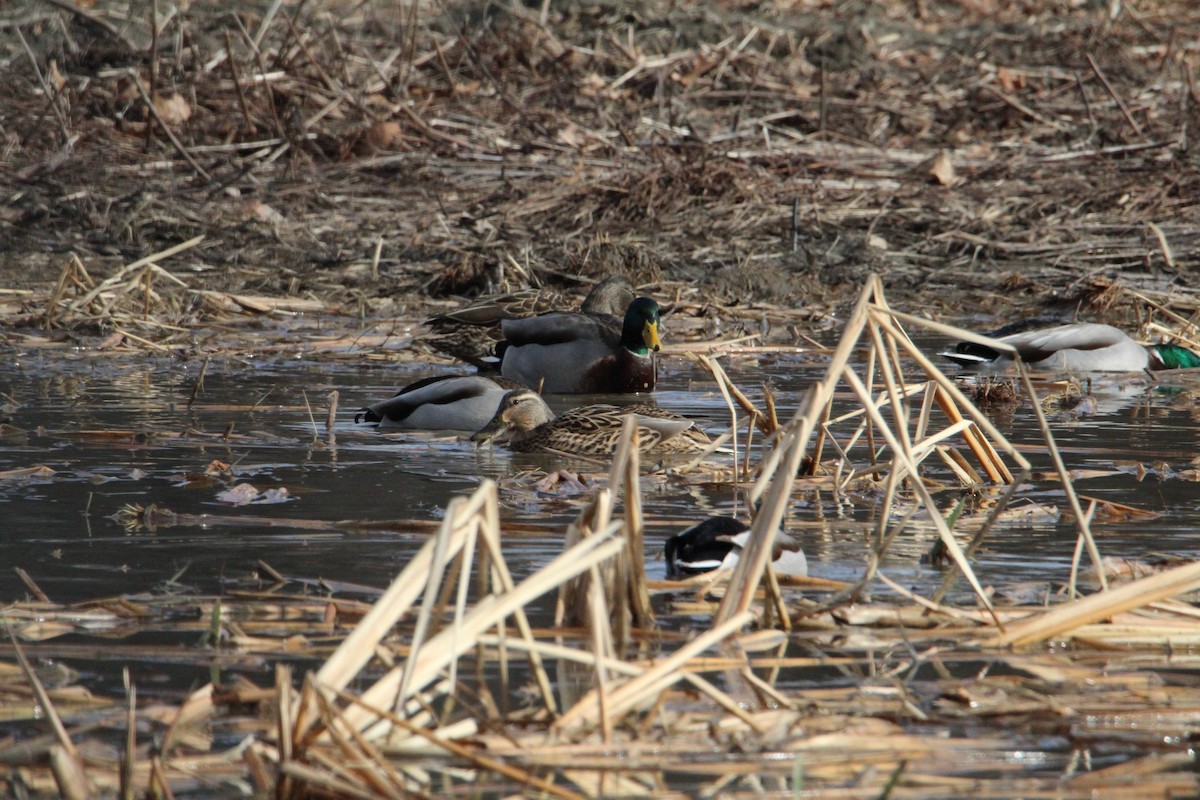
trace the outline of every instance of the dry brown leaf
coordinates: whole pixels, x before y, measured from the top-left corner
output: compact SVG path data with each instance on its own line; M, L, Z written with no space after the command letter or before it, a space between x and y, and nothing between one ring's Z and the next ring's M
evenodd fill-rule
M1025 79L1024 75L1005 67L1000 67L997 72L996 80L1005 93L1011 93L1025 87Z
M368 145L373 149L381 150L394 148L401 137L403 132L402 126L396 121L376 121L367 131L365 138Z
M178 126L189 120L192 114L192 109L186 100L176 92L168 96L156 96L153 101L156 112L164 124L171 126Z
M50 84L57 90L61 90L67 81L62 75L58 68L56 60L51 59L49 63L48 73L47 78Z
M38 466L0 471L0 479L19 479L33 477L48 477L53 475L55 471L50 467L43 465Z
M0 423L0 439L22 439L28 436L28 432L24 429L20 428L7 423Z
M212 460L205 468L203 474L210 476L224 474L233 474L230 465L220 460Z
M43 621L29 624L18 629L18 634L24 641L42 641L77 632L77 628L73 625L55 621Z
M270 206L260 201L255 200L248 203L248 215L256 220L273 226L277 226L285 222L284 216Z
M1154 519L1160 516L1159 513L1110 501L1101 500L1083 495L1079 495L1080 501L1085 504L1094 503L1095 507L1092 518L1093 523L1099 524L1140 519ZM1069 520L1073 517L1069 511L1063 511L1064 520Z
M958 182L958 178L955 171L950 157L947 152L942 151L929 162L929 173L940 185L947 186L951 186Z
M96 351L102 351L112 349L118 346L123 342L125 337L123 333L113 333L106 337L95 345Z
M577 126L573 123L568 123L565 127L559 130L555 137L557 141L565 145L576 148L582 147L585 142L585 137Z

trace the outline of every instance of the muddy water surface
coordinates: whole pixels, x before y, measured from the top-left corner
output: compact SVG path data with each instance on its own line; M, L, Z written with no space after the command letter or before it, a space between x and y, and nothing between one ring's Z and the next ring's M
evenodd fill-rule
M0 439L0 471L45 465L54 472L0 482L0 602L21 599L28 593L11 568L23 567L52 600L67 602L170 587L171 580L207 594L251 573L260 558L288 577L321 578L383 588L427 537L453 496L471 491L483 477L501 480L504 520L517 524L505 544L511 568L520 577L559 554L564 523L577 512L582 495L564 486L538 492L535 479L546 460L472 445L447 436L384 434L354 423L352 411L442 367L365 367L339 362L214 360L193 399L199 365L163 359L94 359L83 354L23 353L0 366L0 388L11 425L26 431ZM1114 519L1095 528L1105 556L1136 558L1150 551L1192 556L1200 541L1200 493L1193 466L1200 426L1187 392L1104 380L1092 386L1098 401L1094 413L1061 412L1050 420L1080 493L1154 512L1153 519ZM854 581L862 570L869 531L877 524L878 494L836 496L813 494L796 498L791 514L816 576ZM1075 542L1073 526L1033 514L997 528L976 560L981 582L998 586L1031 579L1056 585L1065 579ZM744 499L728 487L653 480L645 489L650 577L662 577L661 544L671 531L711 512L745 513ZM732 380L752 392L766 378L774 383L783 417L791 416L805 388L825 371L820 359L772 356L727 361ZM658 404L700 418L714 434L726 427L729 413L708 377L681 358L665 362ZM1031 410L1026 405L996 417L1005 433L1026 450L1038 471L1019 491L1020 502L1066 508L1058 482L1039 472L1049 468ZM925 592L938 585L943 574L921 562L933 539L932 529L918 525L901 536L882 569L894 580ZM181 514L210 515L205 522L148 529L124 525L113 517L128 504L155 505ZM218 496L235 481L203 474L215 461L231 465L236 478L261 490L287 489L281 502L235 506ZM326 396L339 389L341 410L332 435L323 426ZM413 522L378 530L329 524L344 520ZM947 514L961 494L950 490L943 495ZM584 398L556 398L559 409Z

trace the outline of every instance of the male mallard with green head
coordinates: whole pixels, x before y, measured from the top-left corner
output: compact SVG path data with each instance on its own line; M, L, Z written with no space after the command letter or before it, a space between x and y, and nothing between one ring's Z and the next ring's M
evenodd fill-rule
M660 309L655 300L641 296L629 304L622 322L603 315L579 313L550 313L528 318L502 321L502 330L507 344L503 352L501 375L548 393L622 393L649 392L654 389L656 375L654 353L660 349Z
M502 320L526 318L553 311L567 311L572 305L558 292L546 289L528 289L484 298L454 311L436 316L427 321L433 335L427 339L433 348L485 370L498 370L500 363L498 348L504 339L501 327ZM581 312L620 316L636 296L628 279L622 276L612 276L595 285L580 305Z
M1141 345L1119 329L1107 324L1089 323L1075 323L1046 329L1031 330L1005 334L1010 327L992 334L993 338L1014 348L1028 366L1041 370L1051 370L1129 372L1200 367L1200 356L1187 348L1174 344ZM941 354L960 365L989 369L1001 369L1012 363L1011 354L973 342L959 342L954 351Z
M610 455L615 452L625 416L633 415L637 423L639 452L657 454L692 454L702 452L712 444L710 438L696 427L693 420L650 405L638 404L621 406L605 404L589 405L573 409L557 417L538 394L529 389L511 391L504 396L492 420L471 438L480 444L508 432L509 449L519 452L553 452L582 455Z

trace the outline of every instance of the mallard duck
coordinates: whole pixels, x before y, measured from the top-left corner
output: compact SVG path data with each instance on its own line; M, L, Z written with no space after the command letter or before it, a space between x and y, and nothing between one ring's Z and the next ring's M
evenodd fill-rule
M654 354L662 346L659 337L660 309L655 301L647 297L639 297L629 304L622 321L603 315L583 313L550 313L528 318L502 321L502 331L506 341L501 368L501 375L548 393L628 393L653 391L656 377Z
M454 311L434 317L427 321L433 335L427 340L435 349L485 370L499 369L501 355L499 351L504 338L501 328L502 320L526 318L553 311L568 311L572 305L558 292L546 289L528 289L485 298ZM621 315L636 296L629 280L622 276L614 276L604 280L593 287L580 306L582 312L616 316Z
M694 575L722 568L730 568L737 564L742 550L749 540L750 528L745 523L731 517L715 516L704 520L669 538L664 549L669 575L679 577ZM781 530L776 533L772 565L777 574L804 577L808 574L807 559L798 541Z
M452 375L427 378L405 386L394 396L363 409L355 417L355 421L376 422L380 429L477 431L491 420L506 393L520 387L516 383L503 378L480 375Z
M616 449L624 417L633 414L637 420L640 452L657 454L684 454L701 452L711 445L709 437L696 427L693 420L653 406L644 404L622 405L597 404L575 408L557 417L538 394L529 389L519 389L505 394L492 420L473 436L472 440L480 443L488 441L504 433L509 433L508 446L516 452L555 452L582 455L611 455Z
M1005 333L1012 328L999 330L991 336L1015 348L1027 365L1044 370L1105 371L1124 372L1199 367L1200 356L1177 344L1160 344L1144 347L1122 331L1110 325L1094 323L1074 323L1051 328ZM1012 364L1010 355L984 345L971 342L959 342L953 352L941 354L960 365L995 369Z

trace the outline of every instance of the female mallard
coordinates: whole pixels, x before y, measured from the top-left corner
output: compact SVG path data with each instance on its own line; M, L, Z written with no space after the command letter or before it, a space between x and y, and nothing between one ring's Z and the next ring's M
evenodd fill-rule
M478 375L428 377L404 387L394 396L363 409L354 421L377 422L380 429L407 430L440 430L477 431L491 420L506 393L520 386L503 378Z
M717 516L706 519L669 538L664 549L669 576L684 577L723 568L731 568L737 564L742 550L749 540L750 528L739 520L728 517ZM781 530L775 536L772 566L777 574L804 577L808 574L807 559L798 541Z
M502 329L506 342L501 369L502 375L548 393L627 393L652 391L656 382L654 354L662 346L659 338L660 308L654 300L642 296L629 304L622 323L606 315L579 313L550 313L524 319L503 320Z
M500 362L499 349L504 338L501 328L502 320L525 318L548 312L568 310L571 306L560 293L546 289L529 289L486 298L454 311L437 316L427 321L433 334L428 341L435 349L484 369L498 369ZM613 276L602 281L591 290L579 308L584 312L616 316L622 314L635 297L632 285L624 276Z
M484 442L509 432L508 447L517 452L555 452L580 455L610 455L615 452L625 416L633 415L637 422L639 449L642 453L665 454L686 454L702 452L712 444L710 438L695 426L694 421L654 406L639 404L621 406L601 404L578 407L556 417L541 397L530 389L520 389L505 394L492 420L472 437L473 441Z
M1042 370L1107 371L1119 372L1200 367L1200 356L1177 344L1161 344L1144 347L1120 330L1107 324L1089 323L1075 323L1051 328L1005 334L1011 327L992 334L998 341L1011 345L1027 365ZM954 351L941 354L960 365L998 369L1013 363L1010 354L974 342L959 342Z

